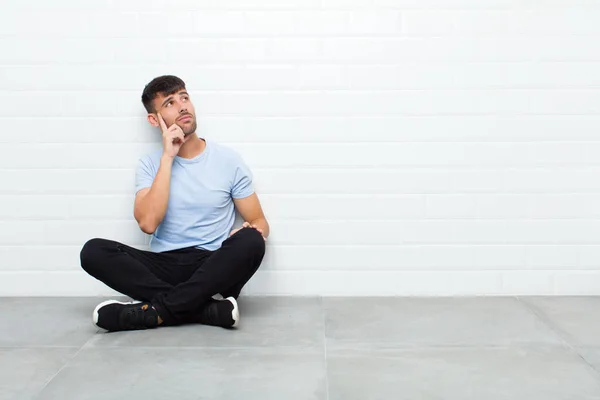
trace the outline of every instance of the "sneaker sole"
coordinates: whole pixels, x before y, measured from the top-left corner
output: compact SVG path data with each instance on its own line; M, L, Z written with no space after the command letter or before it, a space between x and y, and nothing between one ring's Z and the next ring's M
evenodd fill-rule
M232 327L237 327L239 324L240 317L239 310L237 302L234 297L229 297L220 301L230 301L233 305L234 307L232 311L232 319L235 321Z
M109 304L116 304L114 303L120 304L127 305L125 304L130 304L139 303L135 301L126 302L122 302L115 300L107 300L97 305L93 312L92 318L94 325L98 326L99 313L99 309Z

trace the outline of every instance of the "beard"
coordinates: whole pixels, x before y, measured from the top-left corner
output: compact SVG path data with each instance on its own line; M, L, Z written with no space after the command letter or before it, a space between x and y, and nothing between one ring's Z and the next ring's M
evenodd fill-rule
M194 118L193 116L191 121L186 123L177 123L180 127L182 130L184 134L184 136L187 136L195 132L197 128L197 123L195 117Z

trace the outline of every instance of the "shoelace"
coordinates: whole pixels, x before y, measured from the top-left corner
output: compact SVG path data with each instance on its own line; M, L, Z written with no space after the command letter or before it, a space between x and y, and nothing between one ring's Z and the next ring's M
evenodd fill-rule
M122 322L129 327L147 326L146 325L145 315L148 310L143 308L143 305L139 305L136 307L131 307L127 308L125 312L122 315Z

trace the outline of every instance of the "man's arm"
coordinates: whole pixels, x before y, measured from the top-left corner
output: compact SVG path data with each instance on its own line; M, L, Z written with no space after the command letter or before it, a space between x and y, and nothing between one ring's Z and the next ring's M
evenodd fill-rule
M158 171L151 187L140 190L136 195L134 209L134 216L141 230L147 234L152 234L162 221L166 213L169 196L171 174L173 159L167 155L162 155Z
M256 193L254 193L247 197L239 199L233 199L235 206L245 222L249 223L250 226L258 228L266 240L270 233L270 228L263 211L260 202Z
M134 216L137 221L139 226L144 233L151 234L155 231L162 221L166 213L169 197L172 166L174 157L177 155L181 147L191 136L185 137L181 127L174 123L168 128L160 112L156 114L161 129L162 135L163 152L160 161L160 165L156 175L150 188L146 188L138 191L135 199L134 210Z

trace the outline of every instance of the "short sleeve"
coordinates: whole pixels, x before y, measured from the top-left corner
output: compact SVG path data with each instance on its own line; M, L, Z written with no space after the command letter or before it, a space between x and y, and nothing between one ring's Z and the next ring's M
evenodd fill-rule
M155 176L154 169L152 166L151 160L147 156L139 159L136 170L135 177L135 193L136 193L145 188L151 187L153 183Z
M231 190L231 194L232 198L244 198L249 196L254 193L253 181L253 177L252 173L250 169L239 155L236 154L235 161L233 182Z

